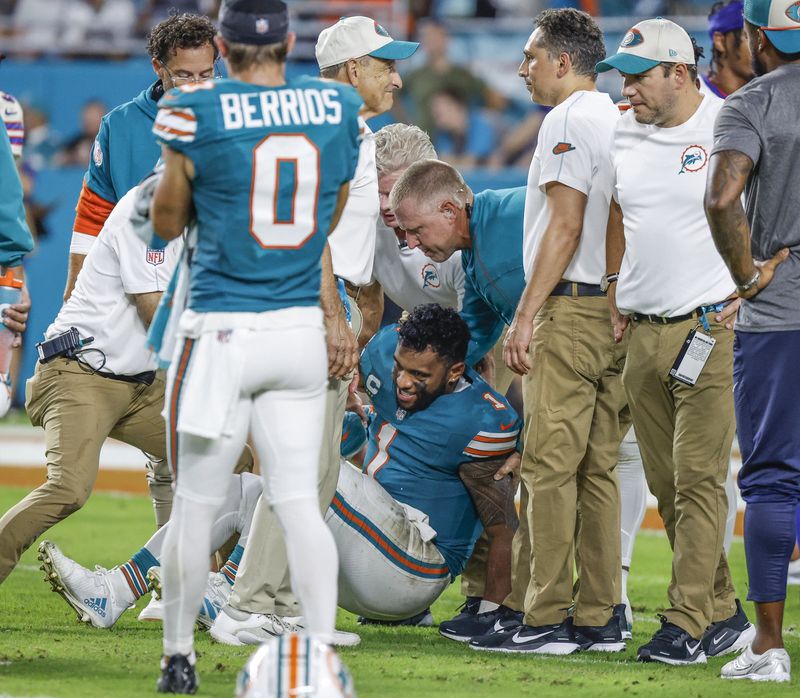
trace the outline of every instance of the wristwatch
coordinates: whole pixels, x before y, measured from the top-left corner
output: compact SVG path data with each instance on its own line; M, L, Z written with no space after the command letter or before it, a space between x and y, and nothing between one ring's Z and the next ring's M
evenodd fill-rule
M603 276L600 281L600 288L603 293L607 293L611 283L618 281L619 274L618 272L609 274Z
M756 286L760 278L760 270L756 269L755 273L750 280L743 284L736 284L737 291L741 294L747 292Z

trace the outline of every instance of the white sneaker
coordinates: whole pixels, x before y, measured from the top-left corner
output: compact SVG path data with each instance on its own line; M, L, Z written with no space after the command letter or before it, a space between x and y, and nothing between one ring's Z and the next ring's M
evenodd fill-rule
M154 594L153 592L149 602L138 615L138 621L155 622L163 622L163 601Z
M202 629L207 630L210 628L223 606L225 606L231 593L231 586L224 575L218 572L209 572L205 593L197 619L198 626Z
M800 558L790 562L788 567L787 585L800 585Z
M133 594L123 579L114 579L121 574L117 568L110 571L98 566L92 571L80 565L63 554L54 543L46 540L38 546L38 558L42 563L41 567L53 591L61 595L76 612L80 621L89 623L98 628L110 628L133 601Z
M355 633L337 630L334 631L330 644L334 646L343 647L353 647L359 645L361 641L360 636ZM289 632L301 632L305 628L303 615L295 617L281 617Z
M760 655L754 654L749 646L737 658L724 665L721 670L721 677L725 679L747 679L755 681L765 681L786 682L790 681L791 673L790 657L785 649L770 649Z
M297 627L292 623L287 622L283 617L273 614L258 614L237 610L226 604L219 612L209 630L212 639L222 644L236 646L261 644L271 638L282 635L287 632L296 631Z

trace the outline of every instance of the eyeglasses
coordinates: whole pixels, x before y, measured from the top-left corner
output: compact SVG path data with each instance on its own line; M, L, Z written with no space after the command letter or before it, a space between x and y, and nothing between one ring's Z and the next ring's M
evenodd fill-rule
M169 69L165 63L159 61L161 66L167 74L174 86L179 86L194 83L199 83L211 79L217 80L222 78L217 69L218 65L218 61L214 61L212 69L212 75L195 75L193 74L189 76L181 75L174 75Z

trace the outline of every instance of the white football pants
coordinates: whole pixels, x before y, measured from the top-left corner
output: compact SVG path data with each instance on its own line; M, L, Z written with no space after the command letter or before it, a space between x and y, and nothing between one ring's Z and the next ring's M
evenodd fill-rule
M182 336L169 370L166 409L173 471L176 475L176 496L162 555L164 602L164 654L190 654L193 650L193 624L204 593L212 524L228 490L232 472L250 431L263 474L264 487L286 537L287 554L295 592L303 607L308 630L326 642L332 637L335 623L337 558L335 545L318 509L317 474L324 413L327 361L321 310L317 308L292 308L264 313L209 313L202 317L192 314L192 334ZM188 409L195 423L202 423L203 409L221 414L226 428L217 438L206 438L180 430L182 409ZM232 356L242 363L229 373L238 377L239 387L231 393L230 405L215 403L216 394L203 395L202 388L219 380L216 372L229 370L224 361ZM182 399L187 393L205 398L185 406Z

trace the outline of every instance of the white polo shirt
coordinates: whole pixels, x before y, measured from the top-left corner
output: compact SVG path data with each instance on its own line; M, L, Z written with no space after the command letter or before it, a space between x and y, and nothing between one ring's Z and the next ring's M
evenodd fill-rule
M704 97L697 110L687 122L675 127L665 128L637 123L632 109L621 117L614 139L613 158L616 179L615 196L622 208L626 247L616 291L617 304L621 312L672 316L685 314L700 306L720 302L736 290L730 274L715 247L706 217L703 203L715 120L724 101L717 98Z
M44 335L48 340L74 326L82 337L94 336L94 341L87 347L101 350L107 359L103 370L122 375L132 375L156 369L155 358L145 345L147 330L139 316L131 295L165 291L184 245L181 238L171 241L164 250L152 250L135 234L129 222L133 207L133 199L138 187L134 187L116 205L86 257L72 294ZM94 367L100 367L100 356L95 352L89 352L83 356Z
M461 251L456 251L446 262L438 263L425 256L419 248L400 247L395 232L379 219L377 223L375 259L373 270L373 278L380 283L386 295L403 310L410 311L419 304L434 303L460 310L464 293L464 273L461 261Z
M578 91L550 111L543 120L528 177L524 217L523 257L526 280L529 278L537 250L550 218L545 188L548 183L559 182L583 193L587 196L582 235L577 249L563 276L566 280L598 285L605 272L605 234L613 182L609 151L614 129L619 119L619 110L608 94L594 91Z
M361 117L359 122L363 130L363 137L360 145L359 156L355 174L350 183L349 195L337 226L328 238L332 259L333 273L356 286L368 285L371 281L375 249L375 227L379 213L378 183L375 156L375 136Z

